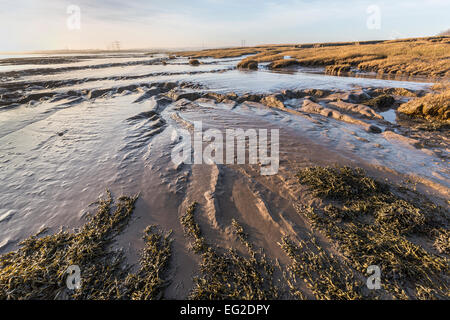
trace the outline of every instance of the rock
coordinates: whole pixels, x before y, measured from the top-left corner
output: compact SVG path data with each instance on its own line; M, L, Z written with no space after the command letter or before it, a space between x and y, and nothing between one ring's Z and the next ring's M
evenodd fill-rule
M370 90L372 95L382 94L386 94L390 95L408 97L416 97L421 93L420 91L416 91L416 92L403 88L376 88L378 89L374 89Z
M410 146L412 147L410 148L415 148L414 145L420 142L418 141L420 140L413 139L394 132L390 130L387 130L382 133L383 137L387 139L388 140L393 140L402 142Z
M333 109L325 107L308 99L304 99L303 104L301 111L309 113L315 113L327 117L342 121L349 123L356 124L360 125L366 128L366 131L370 126L362 120L357 119Z
M160 88L162 92L166 92L173 89L177 87L177 83L173 82L164 82L162 83L158 83L154 85L159 88Z
M122 87L119 87L117 90L118 93L122 93L126 91L130 91L131 92L137 89L137 85L135 84L131 85L125 86Z
M309 113L314 113L319 114L326 117L330 117L338 119L340 114L339 112L335 111L332 109L324 107L321 105L310 100L305 98L303 102L303 105L301 111Z
M411 116L421 117L432 120L450 120L450 90L448 90L439 94L429 94L421 98L415 99L401 105L398 109L398 111L404 114Z
M376 113L373 109L367 106L360 104L355 104L342 101L335 101L337 102L333 102L327 103L330 105L345 111L354 113L371 119L383 119L383 118L380 114Z
M256 102L260 102L261 98L262 100L262 95L255 94L251 94L247 93L237 98L237 102L240 103L244 102L245 101Z
M313 89L306 89L308 90L304 90L304 94L307 95L313 96L318 98L322 98L327 96L330 95L331 91L327 90Z
M264 97L260 102L265 105L281 109L285 109L285 106L283 102L284 98L281 94L274 94L276 95L272 95Z
M367 132L372 133L378 133L376 134L382 133L382 129L374 125L369 125L366 129Z
M385 94L384 94L377 97L364 102L365 105L370 106L378 110L386 110L392 107L392 106L395 102L395 100L392 96Z
M196 100L202 97L202 96L200 93L196 92L188 92L182 91L172 90L168 92L167 95L170 99L177 101L181 99L186 99L192 101Z
M227 99L234 100L235 100L239 97L238 96L235 92L231 92L226 94Z
M281 93L284 97L286 99L292 99L297 98L297 94L294 92L288 89L284 89L286 90L282 90Z
M106 93L110 91L110 89L97 89L95 90L91 90L87 95L87 99L94 99L101 96Z
M186 99L182 98L181 99L172 104L173 109L176 110L184 110L188 108L188 106L193 107L191 106L196 106L198 105Z
M207 92L204 97L207 98L212 99L218 102L220 102L226 99L227 98L226 95L214 92Z
M143 94L137 99L132 103L138 103L148 99L155 95L156 95L162 92L161 91L160 89L156 87L152 87Z
M333 101L337 101L341 100L346 102L355 103L360 103L364 101L370 100L371 98L368 94L362 91L358 91L354 92L336 92L331 94L326 97L326 100Z

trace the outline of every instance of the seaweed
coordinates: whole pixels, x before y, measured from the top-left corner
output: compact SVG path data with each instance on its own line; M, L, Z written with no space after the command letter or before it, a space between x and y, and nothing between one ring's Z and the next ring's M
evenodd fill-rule
M185 232L194 242L192 246L193 251L201 256L200 269L200 275L194 278L194 286L189 296L189 299L198 300L217 300L230 299L259 300L274 299L278 298L280 294L278 289L274 286L274 266L265 256L262 252L256 252L248 241L243 229L234 219L232 222L232 227L237 237L240 241L247 249L249 257L245 257L241 255L233 248L227 249L214 248L206 243L206 239L202 235L199 225L195 222L195 213L197 205L195 202L190 205L185 214L180 218Z
M173 240L171 237L172 232L164 232L152 225L145 229L143 238L145 242L145 247L142 251L140 257L140 268L137 273L128 275L125 281L125 286L127 289L127 295L130 299L137 300L155 300L163 298L164 289L172 282L166 276L167 271L172 253L171 246Z
M450 293L448 286L448 257L433 253L411 240L411 236L422 238L426 241L438 232L434 246L442 247L441 252L445 252L445 235L448 235L448 223L446 211L424 199L411 199L405 195L406 189L394 191L394 187L368 177L362 169L322 167L303 168L298 174L299 182L308 185L313 194L333 203L326 205L322 208L306 208L298 211L310 220L314 227L335 243L339 251L358 272L365 273L369 265L379 265L383 275L382 288L393 298L405 299L431 297L448 300Z
M288 268L296 282L299 277L303 280L316 299L325 300L354 300L363 298L362 289L363 283L356 278L351 268L345 263L339 260L334 256L326 252L318 243L316 238L311 234L308 241L300 241L298 245L286 235L279 244L286 254L292 260L292 264ZM294 296L304 298L304 294L299 294L296 284L290 286Z
M39 237L43 232L34 235L21 242L19 250L0 255L0 299L92 299L96 300L111 299L151 299L160 297L166 282L161 276L168 265L168 260L170 256L170 242L168 234L164 235L151 226L146 229L144 238L145 248L141 254L140 260L141 268L136 274L130 274L131 266L125 263L125 258L122 250L112 250L111 246L116 236L124 230L132 215L137 197L120 196L115 203L111 195L107 190L107 196L95 202L96 212L88 214L87 222L77 231L73 232L63 231L50 235ZM68 266L77 265L80 269L81 287L73 290L67 289L66 280Z

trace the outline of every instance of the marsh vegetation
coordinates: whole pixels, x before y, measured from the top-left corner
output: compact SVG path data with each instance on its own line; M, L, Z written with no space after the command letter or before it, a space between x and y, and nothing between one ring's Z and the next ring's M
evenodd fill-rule
M185 52L181 54L196 57L212 57L217 58L234 57L246 55L252 55L244 60L250 59L259 63L268 62L270 68L276 69L293 65L310 66L325 66L330 74L340 74L344 72L348 72L352 69L360 71L411 76L442 77L450 77L450 70L448 66L450 37L446 36L382 41L375 41L344 43L332 43L292 45L271 45L246 48L212 49L194 52ZM287 55L291 59L284 59Z

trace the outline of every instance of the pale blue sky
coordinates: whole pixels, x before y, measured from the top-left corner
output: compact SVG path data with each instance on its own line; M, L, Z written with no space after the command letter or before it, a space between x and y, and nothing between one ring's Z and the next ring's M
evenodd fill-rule
M450 0L426 0L366 1L344 0L329 1L323 0L168 0L98 0L94 1L82 0L0 0L0 51L13 51L59 49L105 49L113 40L119 40L124 48L177 47L194 47L237 46L245 39L248 46L265 43L295 43L384 39L434 35L450 27ZM68 16L67 7L72 4L79 6L81 14L81 30L69 30L66 25ZM380 29L371 29L367 28L367 7L377 5L380 10Z

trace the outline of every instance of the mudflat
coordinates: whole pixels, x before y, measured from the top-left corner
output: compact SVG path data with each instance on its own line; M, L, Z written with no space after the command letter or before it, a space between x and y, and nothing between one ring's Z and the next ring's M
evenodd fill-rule
M449 217L449 37L442 37L351 43L278 45L183 52L127 52L28 57L0 60L0 204L0 299L418 299L448 299ZM217 138L226 143L229 129L256 134L259 143L263 133L268 132L269 153L277 152L275 172L261 174L271 165L261 160L261 152L251 163L251 137L244 139L245 161L240 164L238 154L218 156ZM176 162L172 157L183 135L192 137L192 161ZM81 270L81 289L67 288L68 268L76 264ZM374 265L381 271L380 288L373 290L367 282ZM195 144L210 152L215 161L195 162ZM216 140L207 138L214 132Z

